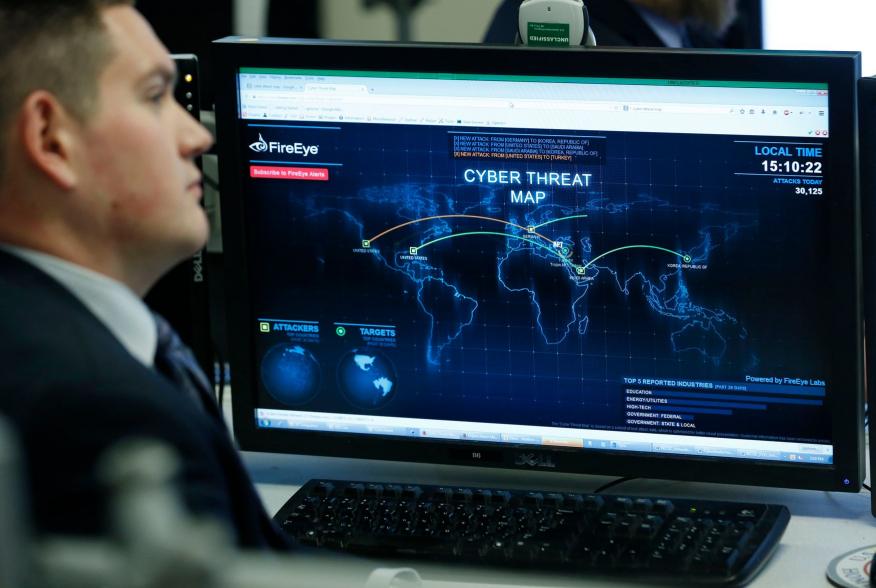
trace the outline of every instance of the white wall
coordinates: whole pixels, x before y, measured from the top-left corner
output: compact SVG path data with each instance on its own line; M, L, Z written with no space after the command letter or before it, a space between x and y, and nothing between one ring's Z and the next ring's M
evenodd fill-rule
M415 12L411 24L412 39L416 41L477 42L482 39L491 18L501 0L424 0ZM346 39L396 40L397 27L394 12L388 7L383 5L370 10L365 10L363 0L320 0L322 36L327 38ZM235 34L256 36L263 35L266 27L267 0L235 0ZM291 2L297 0L273 0Z
M763 5L764 47L768 49L807 50L836 50L863 51L863 75L876 75L876 34L872 28L876 18L876 3L872 0L832 0L828 3L823 0L764 0Z

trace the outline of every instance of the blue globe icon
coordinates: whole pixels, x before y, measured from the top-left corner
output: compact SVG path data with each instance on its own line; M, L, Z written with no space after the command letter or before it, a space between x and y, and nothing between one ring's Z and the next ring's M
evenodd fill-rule
M395 396L397 389L397 377L395 369L391 362L385 355L378 351L366 348L359 348L352 350L343 356L340 362L338 370L338 384L342 392L349 401L356 406L367 409L375 409L384 406Z
M298 405L303 404L312 399L319 390L320 380L320 371L319 364L316 358L310 351L299 345L288 343L281 343L271 348L265 355L261 364L261 378L266 391L277 401L287 405Z

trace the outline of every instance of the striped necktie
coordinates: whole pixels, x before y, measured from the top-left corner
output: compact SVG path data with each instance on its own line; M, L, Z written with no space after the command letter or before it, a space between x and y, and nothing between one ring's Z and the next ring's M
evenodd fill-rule
M155 360L155 367L157 371L167 378L179 389L192 399L199 408L213 415L221 420L221 412L215 399L213 387L197 362L190 348L183 343L179 336L169 323L160 315L153 313L157 328L158 339Z

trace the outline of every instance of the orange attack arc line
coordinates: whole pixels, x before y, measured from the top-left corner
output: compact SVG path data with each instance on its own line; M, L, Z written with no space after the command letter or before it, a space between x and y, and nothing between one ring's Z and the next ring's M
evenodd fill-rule
M381 237L391 232L409 225L435 219L448 218L468 218L484 220L501 223L510 226L520 229L527 233L536 235L549 243L553 244L553 240L535 231L531 231L527 228L504 220L495 218L475 215L457 214L439 215L417 219L403 223L385 230L369 240L372 243Z

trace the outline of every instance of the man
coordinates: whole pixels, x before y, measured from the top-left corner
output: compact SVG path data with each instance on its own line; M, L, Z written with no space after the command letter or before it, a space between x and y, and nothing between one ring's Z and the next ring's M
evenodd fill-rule
M686 47L712 48L721 46L721 38L736 17L738 0L584 0L590 16L590 25L599 46ZM513 43L517 27L517 12L521 0L504 0L497 11L485 37L485 43Z
M200 176L193 160L211 146L212 136L173 100L174 63L142 16L125 0L0 0L0 201L0 411L13 422L23 447L36 527L39 532L89 534L107 531L107 498L94 470L100 455L116 441L132 436L155 438L172 446L181 458L180 491L193 513L214 515L227 523L240 546L283 548L286 541L266 515L210 396L190 395L192 388L172 379L158 345L160 329L140 298L165 271L203 246L209 229L200 205Z

